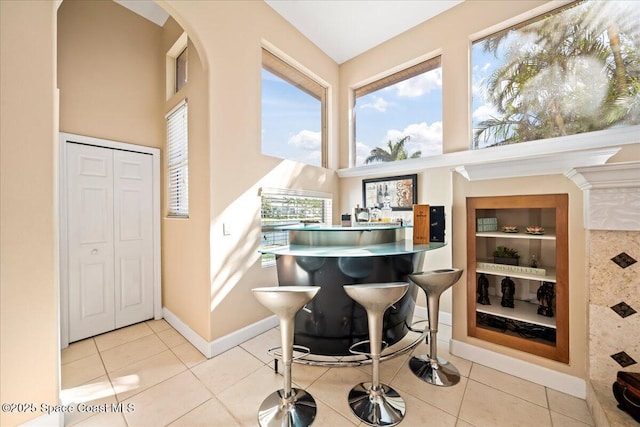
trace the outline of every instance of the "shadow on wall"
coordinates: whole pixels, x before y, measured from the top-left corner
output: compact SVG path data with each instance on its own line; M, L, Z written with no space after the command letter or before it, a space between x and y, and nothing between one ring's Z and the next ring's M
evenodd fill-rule
M256 275L251 273L251 269L260 267L261 255L259 251L261 239L261 198L259 194L260 187L285 188L301 188L316 189L325 185L327 172L319 175L310 171L306 173L306 169L318 169L296 162L284 160L226 207L222 213L212 220L210 230L211 264L211 287L210 312L214 311L241 281L252 283L264 282L266 274L273 274L272 270L265 270ZM226 226L230 231L229 235L224 235L223 230Z

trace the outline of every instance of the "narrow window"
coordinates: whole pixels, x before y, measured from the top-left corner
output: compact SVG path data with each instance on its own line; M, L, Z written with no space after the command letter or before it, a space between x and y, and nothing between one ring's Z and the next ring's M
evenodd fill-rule
M262 63L262 154L319 166L326 167L326 88L308 76L263 48Z
M175 74L176 78L175 85L175 90L176 94L187 82L188 74L188 48L184 48L184 50L176 57L175 62Z
M186 32L183 32L176 40L166 54L165 63L165 67L166 73L165 77L166 99L169 100L187 84L188 78L188 38Z
M387 162L442 154L442 77L440 57L436 57L363 86L355 89L354 124L354 148L355 158L353 162L356 167L372 163Z
M330 225L332 221L332 199L330 194L299 190L281 189L269 189L263 188L261 194L261 222L262 226L261 243L261 248L271 248L288 245L288 231L279 230L279 227L304 223L316 223ZM262 267L274 265L276 256L268 254L262 254Z
M559 137L640 124L640 40L638 36L638 23L640 19L640 3L629 1L582 1L573 3L473 42L472 50L472 76L473 86L472 105L473 149Z
M167 185L168 197L167 216L172 217L182 217L187 218L189 214L188 165L188 115L187 102L185 99L166 116L167 122Z

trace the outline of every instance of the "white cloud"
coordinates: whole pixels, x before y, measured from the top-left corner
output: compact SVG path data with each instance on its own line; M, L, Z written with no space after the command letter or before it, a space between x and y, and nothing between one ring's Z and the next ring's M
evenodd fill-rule
M313 151L321 149L321 133L308 130L301 130L298 134L294 135L289 139L288 144L293 146L298 149L306 151Z
M374 97L374 101L369 103L364 104L359 107L362 109L370 108L381 112L386 112L388 105L389 107L389 102L387 102L384 98L380 97Z
M432 90L437 89L442 87L442 73L440 68L427 72L407 80L400 82L393 86L396 90L397 97L417 97L429 92Z
M472 116L473 120L477 123L492 117L499 117L499 113L493 105L489 104L484 104L473 111Z
M409 156L416 151L420 150L423 157L442 154L442 122L438 121L430 125L425 122L412 124L401 130L394 129L388 130L385 141L390 140L395 143L398 139L408 135L411 139L404 145Z
M364 163L365 159L369 156L371 151L373 148L364 143L360 142L356 142L355 147L356 165L364 165Z

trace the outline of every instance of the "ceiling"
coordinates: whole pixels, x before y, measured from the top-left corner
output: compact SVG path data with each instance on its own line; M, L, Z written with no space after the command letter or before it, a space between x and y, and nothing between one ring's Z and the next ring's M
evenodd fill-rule
M464 0L266 0L264 1L336 62L340 64L382 43L464 1ZM169 15L152 0L113 0L159 25L163 25Z
M382 43L448 9L462 2L463 0L336 0L265 0L265 2L288 21L336 62L340 64Z

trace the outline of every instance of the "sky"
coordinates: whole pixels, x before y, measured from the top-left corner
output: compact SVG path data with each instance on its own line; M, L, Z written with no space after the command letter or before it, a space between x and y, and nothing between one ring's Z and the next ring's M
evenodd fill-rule
M356 120L356 166L362 166L374 147L387 147L388 141L396 142L400 137L411 136L405 147L409 156L419 150L423 157L442 154L442 78L441 67L358 98L354 108ZM321 166L321 126L320 101L271 73L262 69L262 152L267 155L294 160L317 166ZM497 66L484 53L478 65L474 65L474 95L480 94L475 85ZM476 96L474 100L473 113L474 121L482 120L494 111Z
M411 138L405 146L409 156L419 150L423 157L442 154L442 74L439 68L358 98L354 107L355 123L355 166L361 166L375 147L387 147L388 140L394 142L407 135ZM320 101L287 83L263 69L262 149L264 154L290 159L321 166ZM521 50L534 40L525 40L520 36L509 36L507 43L503 44L497 56L483 51L479 43L473 44L471 50L472 129L481 121L498 115L496 108L488 102L482 88L487 78L505 62L506 50L512 47ZM596 86L592 79L599 74L593 65L586 63L575 67L583 75L569 76L564 86L578 87L587 81L594 94L580 105L563 105L564 109L580 109L580 114L595 113L582 109L599 105L598 94L592 89ZM540 76L539 86L530 86L533 94L546 87L544 82L559 77L550 72ZM637 13L637 3L624 3L629 5ZM472 135L468 135L470 149ZM467 86L462 81L460 87Z
M262 153L267 155L294 160L313 165L321 166L321 105L320 101L264 69L262 73Z

